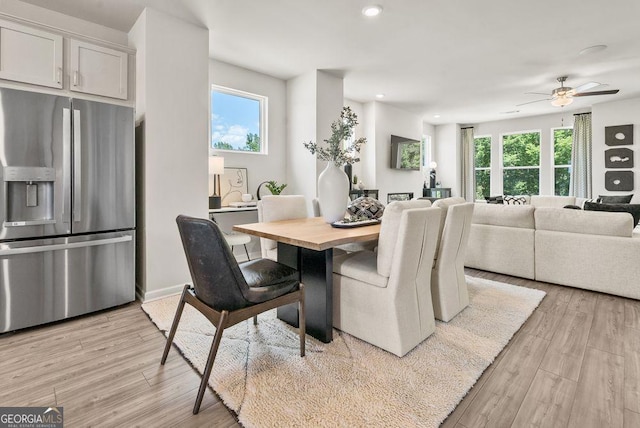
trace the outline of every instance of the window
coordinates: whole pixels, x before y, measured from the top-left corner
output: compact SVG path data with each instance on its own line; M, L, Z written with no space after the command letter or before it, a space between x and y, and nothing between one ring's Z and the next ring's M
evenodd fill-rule
M267 154L267 142L266 137L267 97L240 91L215 85L211 86L211 148L220 150Z
M507 195L525 195L523 194L535 195L539 195L540 179L540 131L534 132L527 132L508 134L502 135L503 186L503 193Z
M491 136L479 136L474 138L474 163L475 185L475 199L483 199L490 196L491 170Z
M554 166L554 191L556 196L569 196L570 176L571 170L572 140L573 128L558 128L553 130Z

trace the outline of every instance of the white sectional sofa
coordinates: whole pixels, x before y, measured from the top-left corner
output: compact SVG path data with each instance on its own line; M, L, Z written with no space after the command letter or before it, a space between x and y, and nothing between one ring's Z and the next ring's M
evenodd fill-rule
M568 205L581 205L585 200L566 199L562 197L531 197L531 206L476 204L474 211L465 265L469 267L547 282L602 292L640 300L640 231L634 228L632 216L616 213L575 210L559 208Z

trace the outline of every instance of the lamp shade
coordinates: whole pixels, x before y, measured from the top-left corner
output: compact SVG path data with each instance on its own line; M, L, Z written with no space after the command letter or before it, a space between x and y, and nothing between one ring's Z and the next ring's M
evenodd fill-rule
M219 156L212 156L210 157L209 158L209 173L212 174L217 174L219 175L224 174L224 158Z

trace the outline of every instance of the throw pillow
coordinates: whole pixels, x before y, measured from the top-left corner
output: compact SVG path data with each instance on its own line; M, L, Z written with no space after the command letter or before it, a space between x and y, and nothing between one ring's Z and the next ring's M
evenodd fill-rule
M633 198L633 194L629 195L612 196L608 195L599 195L598 199L597 200L598 203L613 204L626 204L630 203L632 198Z
M485 197L485 200L490 204L503 204L503 196L501 195L497 195L499 196L491 196Z
M382 217L384 209L384 205L376 199L369 197L364 196L354 200L348 205L347 210L350 214L359 217L365 217L371 219L377 219Z
M504 203L504 204L511 205L525 205L526 203L526 198L523 196L519 196L505 195L503 199Z
M640 204L607 204L599 203L585 202L584 206L584 210L602 211L613 212L625 212L629 213L633 216L634 224L634 228L640 221Z
M579 206L575 205L566 205L562 208L568 209L581 210L581 208Z

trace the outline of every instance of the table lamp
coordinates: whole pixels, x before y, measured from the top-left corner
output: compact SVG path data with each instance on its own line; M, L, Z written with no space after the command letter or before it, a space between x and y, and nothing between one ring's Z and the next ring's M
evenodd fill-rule
M435 161L431 161L429 165L430 169L430 188L435 188L436 186L436 172L437 164Z
M219 156L210 156L209 159L209 174L213 176L214 181L213 190L213 194L209 198L209 209L217 209L221 208L220 174L224 174L224 158Z

